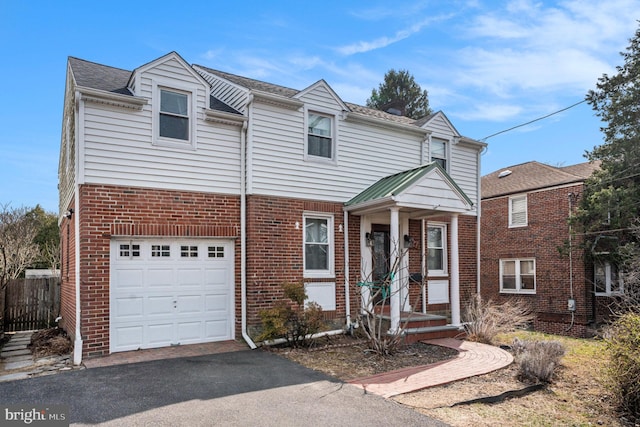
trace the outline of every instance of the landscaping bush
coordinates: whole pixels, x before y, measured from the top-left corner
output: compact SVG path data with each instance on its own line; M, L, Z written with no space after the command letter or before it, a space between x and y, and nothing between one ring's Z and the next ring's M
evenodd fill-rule
M260 312L262 324L262 332L256 340L263 341L284 338L288 344L297 347L307 345L308 336L321 331L323 327L323 310L316 302L308 302L305 307L306 294L303 283L286 283L282 285L285 297L290 301L281 301L274 307Z
M611 326L606 341L610 358L607 370L610 388L614 396L619 409L627 415L636 421L640 420L640 314L634 313L628 313L620 316Z
M501 304L495 304L490 300L483 302L480 295L476 295L466 308L463 314L463 318L465 331L469 340L488 344L492 344L496 334L513 331L517 328L523 328L528 327L534 318L530 311L524 302L520 300L509 301Z
M511 345L515 355L515 360L519 370L518 376L520 380L546 383L550 383L552 379L555 369L566 352L564 345L558 341L520 340L516 337Z

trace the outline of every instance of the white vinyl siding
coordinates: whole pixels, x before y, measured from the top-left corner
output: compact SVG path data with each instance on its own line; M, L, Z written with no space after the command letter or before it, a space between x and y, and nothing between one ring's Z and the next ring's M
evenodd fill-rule
M509 204L509 227L521 227L527 225L527 196L525 195L510 197L508 202Z
M226 194L240 194L240 127L215 123L203 122L201 112L193 116L198 142L196 151L153 145L152 120L153 81L166 81L165 73L176 79L176 86L198 87L193 93L196 110L200 111L207 106L206 86L201 85L176 61L168 61L138 77L139 96L149 97L150 102L142 111L113 107L92 103L83 103L82 128L84 135L84 145L81 149L80 165L84 168L80 176L84 183L145 187L175 190L210 192Z

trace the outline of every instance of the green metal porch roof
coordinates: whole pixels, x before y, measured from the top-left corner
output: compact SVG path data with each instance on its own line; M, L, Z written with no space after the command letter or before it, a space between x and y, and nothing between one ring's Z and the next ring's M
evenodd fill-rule
M353 206L358 204L397 196L417 182L432 170L437 169L441 172L445 179L464 199L472 207L473 203L447 173L436 163L431 163L419 167L401 172L382 178L345 203L345 206Z

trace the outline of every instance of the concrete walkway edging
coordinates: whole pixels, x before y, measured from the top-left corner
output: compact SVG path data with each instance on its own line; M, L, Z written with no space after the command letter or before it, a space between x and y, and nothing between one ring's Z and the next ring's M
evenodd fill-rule
M361 388L367 392L382 396L386 398L456 381L463 379L488 373L505 367L513 363L513 356L508 352L498 347L479 343L451 338L442 338L422 342L428 344L437 345L455 349L459 351L458 356L452 359L428 365L407 368L349 381L349 383Z

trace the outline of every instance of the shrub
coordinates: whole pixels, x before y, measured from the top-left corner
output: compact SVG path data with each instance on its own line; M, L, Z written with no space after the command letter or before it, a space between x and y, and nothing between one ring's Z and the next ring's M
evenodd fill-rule
M465 331L469 340L488 344L493 344L494 339L497 334L511 331L517 328L523 328L528 327L533 320L534 316L523 301L519 300L508 301L501 304L495 304L490 300L483 302L480 295L476 295L465 309L463 316Z
M515 360L519 370L518 376L520 380L547 383L551 382L555 369L559 364L560 360L564 355L566 350L563 344L557 341L520 340L516 337L512 344L512 348L515 354Z
M307 303L306 308L304 303L307 298L303 283L286 283L282 285L284 295L289 301L281 301L274 307L260 312L262 324L262 332L257 339L259 341L272 340L278 338L284 338L288 344L297 347L307 345L308 335L319 332L323 326L323 312L321 307L315 302L311 302Z
M606 341L610 359L607 371L610 388L620 410L636 420L640 420L640 314L634 313L628 313L619 317L611 326Z

